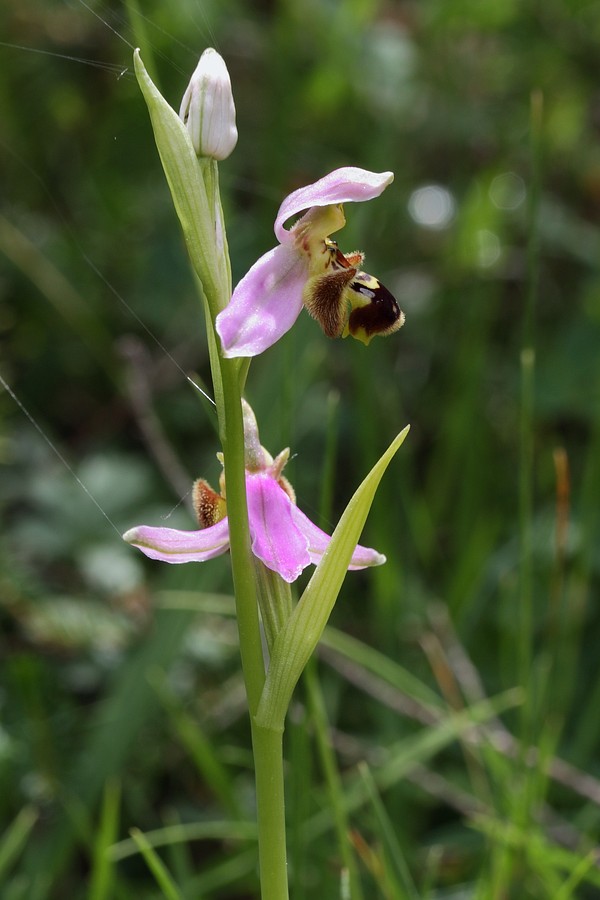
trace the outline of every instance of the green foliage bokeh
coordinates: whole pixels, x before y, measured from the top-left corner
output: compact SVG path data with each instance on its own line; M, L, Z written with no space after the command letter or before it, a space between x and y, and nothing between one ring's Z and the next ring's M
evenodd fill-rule
M347 578L333 621L436 686L428 637L441 603L490 694L518 683L520 527L521 359L528 297L534 296L535 392L533 422L533 647L540 664L533 687L543 699L530 717L536 728L549 710L555 714L557 751L592 775L600 775L597 587L600 490L600 61L600 7L598 3L404 0L133 3L7 0L0 10L0 171L0 372L30 414L0 392L0 585L1 647L0 820L8 826L25 807L39 818L6 884L11 897L84 897L104 784L112 777L122 783L122 839L129 829L251 810L251 788L227 560L181 568L148 563L120 541L119 532L140 522L193 527L184 492L195 476L219 480L213 416L184 377L210 379L201 310L130 59L135 45L175 109L201 50L215 45L229 66L236 102L240 143L220 169L234 282L275 242L271 224L285 194L343 164L395 172L395 181L379 200L347 208L340 247L366 251L366 268L394 292L407 317L402 331L367 348L352 340L329 342L305 313L281 342L252 364L247 388L267 449L293 448L289 474L303 509L330 530L358 482L406 422L412 429L378 496L362 540L388 555L385 568ZM414 872L430 846L443 845L439 884L465 883L485 864L485 841L467 829L447 798L411 785L389 791L389 809ZM332 722L374 754L418 728L324 666L323 685ZM197 870L217 871L229 851L216 841L170 860L182 883ZM206 896L253 896L253 862L205 883ZM558 791L552 802L593 841L598 807ZM115 896L153 895L144 865L131 859L116 879ZM568 523L557 517L556 451L564 450L569 464ZM438 769L458 790L468 780L459 753L445 752ZM336 884L323 846L297 889L307 892L313 878ZM514 897L553 896L538 873ZM290 752L311 756L293 724ZM192 752L183 717L200 724ZM553 702L539 688L547 671Z

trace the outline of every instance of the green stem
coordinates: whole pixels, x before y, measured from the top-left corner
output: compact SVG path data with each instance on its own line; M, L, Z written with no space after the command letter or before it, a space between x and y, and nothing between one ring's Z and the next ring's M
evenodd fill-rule
M534 452L533 442L534 420L535 353L534 327L536 299L538 294L540 249L539 218L541 175L541 152L543 99L540 91L535 91L531 98L531 163L532 173L528 213L527 292L524 312L521 357L521 390L519 470L520 576L519 670L520 681L528 699L521 709L521 737L525 748L532 739L532 731L535 715L535 702L532 696L533 624L533 474Z
M288 892L284 790L282 732L260 727L254 723L252 727L252 734L255 765L261 894L262 900L288 900Z
M535 353L532 346L522 348L521 357L520 456L519 481L520 559L519 576L520 574L519 666L520 682L529 700L529 704L524 704L521 712L523 746L526 747L531 736L530 729L534 715L532 699L529 693L531 682L533 622L533 422Z
M250 546L245 480L245 457L244 434L238 360L224 358L220 355L214 327L217 314L227 303L231 294L230 262L221 258L228 255L219 193L217 163L213 160L202 159L200 163L210 212L217 259L218 287L203 284L210 360L218 416L220 440L223 448L232 568L242 666L251 717L256 713L265 679L253 562Z
M283 786L283 732L257 726L254 722L265 680L265 674L259 628L254 565L250 549L244 458L244 435L238 369L225 359L221 361L224 408L223 452L225 460L225 481L227 485L227 514L229 522L229 537L242 665L252 726L252 744L256 785L256 808L258 824L258 849L262 900L284 900L288 896L285 827L285 808Z
M253 562L251 555L245 481L244 433L237 367L234 360L221 359L221 373L223 393L223 409L218 411L223 449L231 557L242 666L251 718L256 714L265 679Z
M205 289L208 311L209 344L212 348L211 363L219 423L219 431L223 450L231 558L241 659L251 722L255 773L261 896L262 900L285 900L288 896L282 732L257 726L254 720L265 684L265 671L260 630L254 560L251 553L245 478L245 454L241 391L247 370L235 359L225 359L218 353L213 321L230 297L231 277L218 186L217 166L213 161L202 161L203 176L214 224L217 249L223 258L219 263L220 281L225 287L225 298Z
M252 726L252 738L255 769L260 878L262 900L284 900L288 897L282 737L281 732L255 726L254 720L263 690L265 675L259 624L254 563L251 555L245 483L244 437L238 367L233 360L220 359L223 406L219 416L224 457L231 556L241 659Z
M529 768L525 755L528 747L539 742L535 737L541 724L539 717L539 680L536 676L534 648L534 569L533 565L534 465L535 363L535 311L539 281L540 245L539 218L541 177L542 95L536 90L531 96L531 158L532 172L528 216L528 255L527 292L524 311L522 344L520 359L521 370L519 440L519 534L520 538L518 652L519 678L525 699L520 711L520 726L521 748L518 764L520 788L515 794L515 819L524 830L528 827L535 804L536 785L540 771ZM497 890L500 894L505 887L507 874L502 870ZM515 866L514 850L507 850L507 866Z
M282 732L257 726L254 721L262 693L265 677L259 626L254 568L250 547L245 485L244 446L243 425L237 366L231 365L229 360L221 360L224 409L222 441L224 452L230 544L241 658L252 725L252 736L255 771L261 894L262 900L285 900L288 896L283 765Z

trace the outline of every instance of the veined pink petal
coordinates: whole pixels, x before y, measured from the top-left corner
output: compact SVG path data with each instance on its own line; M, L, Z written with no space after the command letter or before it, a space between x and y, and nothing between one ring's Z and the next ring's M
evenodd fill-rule
M301 510L294 506L292 512L295 523L309 541L309 552L312 562L317 565L331 540L331 537L315 525ZM357 544L352 556L349 570L361 569L370 566L380 565L386 562L386 557L373 549Z
M304 568L310 564L311 558L308 549L308 540L295 523L293 512L295 508L288 496L272 477L265 473L246 476L246 483L250 532L252 541L251 546L252 551L267 567L281 575L283 579L290 583L296 580Z
M138 548L148 557L170 563L202 562L218 556L229 549L228 519L224 518L213 526L197 531L184 531L163 527L137 526L127 531L123 536L124 540Z
M393 172L375 173L356 167L343 167L332 172L316 182L292 192L281 204L274 226L275 234L282 245L291 240L290 232L282 226L291 217L304 210L317 206L324 206L369 200L379 196L393 180Z
M302 308L302 291L307 278L308 266L307 260L292 248L278 246L261 257L236 286L229 304L216 318L216 329L220 337L224 357L251 357L259 354L272 345L293 326Z

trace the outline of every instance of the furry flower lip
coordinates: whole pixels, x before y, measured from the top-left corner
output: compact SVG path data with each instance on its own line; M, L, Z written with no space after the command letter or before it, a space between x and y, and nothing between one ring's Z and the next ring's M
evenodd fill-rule
M329 236L345 226L343 203L367 201L378 197L393 180L392 172L376 173L354 167L344 167L330 173L315 183L294 191L281 204L273 228L280 244L262 256L237 285L227 307L217 316L216 325L224 357L253 357L271 346L291 328L304 306L329 337L352 336L366 344L376 335L387 335L399 329L404 323L404 315L392 294L373 276L362 270L363 253L343 254ZM283 226L287 220L306 210L300 219L288 229Z
M309 564L318 564L332 538L315 525L296 505L294 491L282 472L289 457L289 449L284 450L274 459L260 444L256 420L249 404L243 402L246 455L246 485L252 553L268 567L291 584ZM136 526L123 535L124 540L141 550L148 557L170 563L203 562L226 552L229 548L229 530L226 506L226 485L221 475L220 493L212 490L206 481L199 479L194 486L194 504L201 528L196 531L184 531L164 527ZM373 549L357 545L351 559L349 569L359 569L384 563L387 558Z

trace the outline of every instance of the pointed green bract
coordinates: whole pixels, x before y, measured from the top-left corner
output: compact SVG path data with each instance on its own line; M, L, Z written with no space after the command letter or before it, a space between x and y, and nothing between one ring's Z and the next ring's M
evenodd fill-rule
M229 300L227 288L220 271L215 222L216 216L211 210L201 167L187 129L175 111L162 96L147 73L137 49L134 54L134 65L137 79L148 108L157 147L192 263L202 283L203 289L213 317Z
M389 463L403 442L409 430L408 425L395 439L361 484L349 502L334 532L330 543L294 611L276 639L265 684L255 719L260 727L276 730L283 730L285 716L295 686L309 658L316 647L331 613L346 573L353 552L361 533L380 481Z

